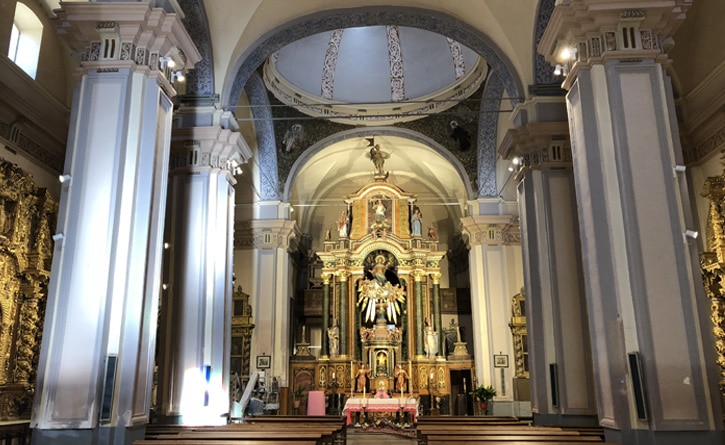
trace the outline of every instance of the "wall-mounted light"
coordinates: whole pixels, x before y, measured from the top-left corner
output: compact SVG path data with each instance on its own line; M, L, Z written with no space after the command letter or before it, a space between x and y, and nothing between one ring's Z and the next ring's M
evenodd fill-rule
M56 246L64 246L65 238L63 233L57 233L51 236L53 240L56 244Z
M171 245L169 244L171 243L165 242L163 244L163 248L165 249L169 249Z
M514 170L513 166L509 166L508 169L509 172L513 172Z
M165 290L169 289L168 288L168 284L167 283L163 283L162 285L162 289Z
M692 240L696 239L699 235L699 232L687 229L683 234L683 239L685 243L688 243L688 238L692 239Z
M182 82L186 79L181 71L171 72L171 79L170 79L172 83L178 82Z
M59 176L59 181L60 183L65 185L70 186L72 181L72 176L68 174L64 174Z

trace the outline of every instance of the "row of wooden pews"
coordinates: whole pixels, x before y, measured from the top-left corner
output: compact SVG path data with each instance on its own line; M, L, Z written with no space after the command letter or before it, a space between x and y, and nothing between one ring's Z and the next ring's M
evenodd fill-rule
M136 441L133 445L280 445L284 444L305 445L346 445L345 418L341 416L258 416L246 419L246 423L234 424L212 427L197 427L174 425L147 425L145 439Z
M480 417L456 416L447 416L445 417L422 417L418 419L417 434L419 445L440 445L444 444L465 445L579 445L614 445L604 441L603 430L599 428L582 428L584 429L533 426L528 422L512 417L486 416Z

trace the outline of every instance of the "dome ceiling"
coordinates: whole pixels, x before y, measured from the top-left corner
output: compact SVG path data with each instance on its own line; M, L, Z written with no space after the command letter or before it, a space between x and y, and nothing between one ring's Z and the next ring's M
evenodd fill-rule
M487 64L472 50L442 35L416 28L392 26L375 26L341 29L312 35L284 47L268 60L264 68L264 78L268 88L281 101L315 117L323 116L342 123L378 125L410 120L447 109L474 93L486 77Z

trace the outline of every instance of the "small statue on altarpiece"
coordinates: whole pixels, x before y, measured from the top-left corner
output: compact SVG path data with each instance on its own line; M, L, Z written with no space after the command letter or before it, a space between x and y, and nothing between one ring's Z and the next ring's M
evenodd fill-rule
M367 383L371 374L371 370L368 365L363 363L358 370L356 376L356 382L357 380L356 388L357 392L366 392Z
M408 372L405 369L402 364L398 364L396 370L394 374L396 381L396 385L395 387L397 392L403 393L406 388L406 384L409 378Z

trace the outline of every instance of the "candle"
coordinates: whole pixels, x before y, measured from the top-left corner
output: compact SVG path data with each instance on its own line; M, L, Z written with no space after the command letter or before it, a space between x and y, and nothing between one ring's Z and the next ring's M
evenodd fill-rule
M336 377L335 371L333 371L332 374L332 380L334 381Z
M354 365L352 360L351 362L351 380L350 378L351 386L351 393L354 392Z
M409 392L412 398L413 381L412 366L412 360L409 360Z

